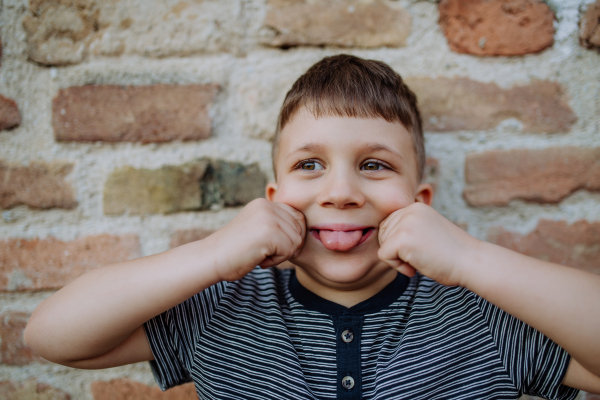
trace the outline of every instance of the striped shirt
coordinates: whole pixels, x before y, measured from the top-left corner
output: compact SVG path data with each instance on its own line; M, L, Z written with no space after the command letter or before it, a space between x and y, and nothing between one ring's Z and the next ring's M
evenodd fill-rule
M193 380L200 399L479 399L518 399L523 393L550 399L574 399L579 391L561 384L571 358L563 349L539 332L464 288L444 286L418 274L410 280L401 274L383 290L371 298L350 308L322 299L300 285L293 270L257 269L239 281L218 283L147 322L145 329L155 360L150 363L157 383L163 390Z

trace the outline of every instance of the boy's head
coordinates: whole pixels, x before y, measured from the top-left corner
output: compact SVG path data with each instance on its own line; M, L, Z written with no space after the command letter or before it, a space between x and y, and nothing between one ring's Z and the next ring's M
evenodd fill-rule
M369 291L392 279L395 272L378 258L378 230L381 222L394 212L418 201L429 204L431 200L431 186L420 183L424 160L423 137L415 96L392 69L381 62L364 60L346 54L326 58L313 66L295 83L285 99L280 115L273 153L276 181L267 184L266 199L286 204L304 214L307 234L300 254L291 261L298 267L297 274L301 283L322 296L339 289L348 294Z
M402 124L410 134L416 158L416 168L418 180L422 179L425 163L425 153L421 119L415 94L408 88L398 73L386 64L379 61L362 59L351 55L342 54L325 58L315 64L295 82L287 94L280 111L272 151L273 170L277 179L276 161L281 133L285 127L300 110L307 110L316 118L331 116L363 118L382 118L387 121Z

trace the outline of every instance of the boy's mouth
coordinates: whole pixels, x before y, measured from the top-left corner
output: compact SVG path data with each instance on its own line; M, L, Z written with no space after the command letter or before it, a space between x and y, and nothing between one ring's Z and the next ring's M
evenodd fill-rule
M350 226L343 224L334 224L330 225L324 225L312 227L310 229L310 234L318 240L322 242L325 247L329 250L336 251L348 251L359 245L365 241L371 236L375 229L371 227Z

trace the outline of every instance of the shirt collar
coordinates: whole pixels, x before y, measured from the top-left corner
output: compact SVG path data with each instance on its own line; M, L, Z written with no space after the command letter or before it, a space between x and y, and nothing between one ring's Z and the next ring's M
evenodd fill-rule
M334 316L345 315L359 315L372 314L382 310L397 300L407 287L409 282L409 278L402 274L398 273L395 279L382 290L370 298L363 301L349 308L318 296L301 285L297 278L295 270L291 272L288 285L290 293L294 298L307 309Z

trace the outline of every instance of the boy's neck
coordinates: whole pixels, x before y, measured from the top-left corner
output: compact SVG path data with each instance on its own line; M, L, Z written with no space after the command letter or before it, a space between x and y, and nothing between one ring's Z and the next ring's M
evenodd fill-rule
M374 296L382 290L396 278L398 272L391 268L372 282L359 288L349 290L327 287L317 281L304 270L300 267L296 266L296 275L299 282L303 287L320 297L348 308L360 303Z

